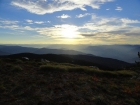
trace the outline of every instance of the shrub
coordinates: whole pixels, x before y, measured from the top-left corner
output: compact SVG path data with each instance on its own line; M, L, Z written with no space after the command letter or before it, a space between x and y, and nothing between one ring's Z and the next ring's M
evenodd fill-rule
M116 71L116 74L117 72L119 76L127 77L131 77L137 74L136 72L127 70L123 70L119 71Z
M136 64L139 68L140 66L140 61L135 61ZM138 56L140 60L140 52L138 52Z
M12 72L19 72L23 70L20 66L13 66L12 68Z

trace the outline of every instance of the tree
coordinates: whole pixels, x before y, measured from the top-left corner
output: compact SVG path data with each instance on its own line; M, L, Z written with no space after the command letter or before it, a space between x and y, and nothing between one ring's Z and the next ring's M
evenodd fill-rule
M136 65L139 66L140 66L140 61L135 61ZM138 52L138 56L140 59L140 52Z

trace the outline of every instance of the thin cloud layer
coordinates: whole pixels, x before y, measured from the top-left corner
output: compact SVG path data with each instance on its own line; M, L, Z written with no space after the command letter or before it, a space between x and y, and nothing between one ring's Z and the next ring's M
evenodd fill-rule
M13 24L14 25L19 23L19 21L14 21L6 20L2 19L1 21L0 19L0 24L7 24L8 25Z
M91 15L90 13L84 13L86 14L82 14L76 15L76 18L80 18L85 17Z
M25 20L25 21L30 24L35 24L33 23L38 24L42 24L46 22L41 21L35 21L28 19Z
M93 39L93 41L95 40L101 42L108 43L106 42L115 43L124 43L122 44L129 42L129 43L133 41L134 39L137 43L140 38L140 29L139 24L140 26L140 21L136 20L132 20L127 18L122 18L112 17L110 18L97 16L94 14L92 18L92 20L87 23L85 23L81 28L80 26L79 32L82 34L79 34L85 37L85 39L89 39L89 40Z
M50 0L52 1L44 0L13 0L11 3L11 5L27 10L28 12L40 15L43 15L47 13L52 13L58 11L69 10L73 10L78 8L84 11L86 11L86 10L85 6L89 6L93 8L94 9L99 9L102 3L103 4L107 2L111 2L115 0L83 0L85 1L79 0Z
M115 42L124 41L124 42L135 39L136 40L138 40L140 37L140 28L138 25L138 24L140 25L140 21L136 20L132 20L128 18L124 18L108 17L110 18L97 16L94 13L92 17L92 18L89 22L84 24L80 26L75 25L63 24L57 24L50 27L45 27L47 26L41 27L24 26L16 25L12 25L14 24L8 25L6 23L4 27L0 26L0 28L2 28L20 31L26 32L24 31L30 31L38 33L40 36L44 36L56 39L63 38L65 38L64 37L61 32L65 30L70 29L76 32L78 34L75 36L75 40L77 38L83 40L88 40L92 41L94 40L104 42L106 41L114 43ZM35 23L37 24L37 21L27 19L26 21L30 23L30 22ZM44 23L40 21L41 22L38 21L38 25L39 24Z
M107 9L107 11L111 9L107 8L106 11Z
M36 21L33 23L39 24L43 24L45 22L41 21Z

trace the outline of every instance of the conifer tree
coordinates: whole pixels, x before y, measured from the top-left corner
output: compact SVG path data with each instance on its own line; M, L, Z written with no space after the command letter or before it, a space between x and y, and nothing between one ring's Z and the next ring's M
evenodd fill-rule
M140 60L139 61L135 61L136 65L139 66L140 66ZM140 58L140 52L138 52L138 54L139 60Z

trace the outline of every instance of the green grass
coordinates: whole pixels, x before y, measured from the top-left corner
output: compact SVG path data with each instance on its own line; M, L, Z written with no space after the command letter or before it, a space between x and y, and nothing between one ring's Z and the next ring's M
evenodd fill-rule
M59 72L66 71L65 67L63 67L56 65L57 66L51 65L41 65L39 71L44 73L51 72Z
M65 72L63 71L72 72L76 72L89 74L93 75L95 74L100 76L113 77L119 77L117 76L122 77L133 77L131 76L136 75L136 72L128 70L124 70L112 71L108 71L100 70L95 68L91 68L89 67L76 65L76 66L65 64L55 65L48 64L46 65L41 65L39 71L44 73L45 72Z

